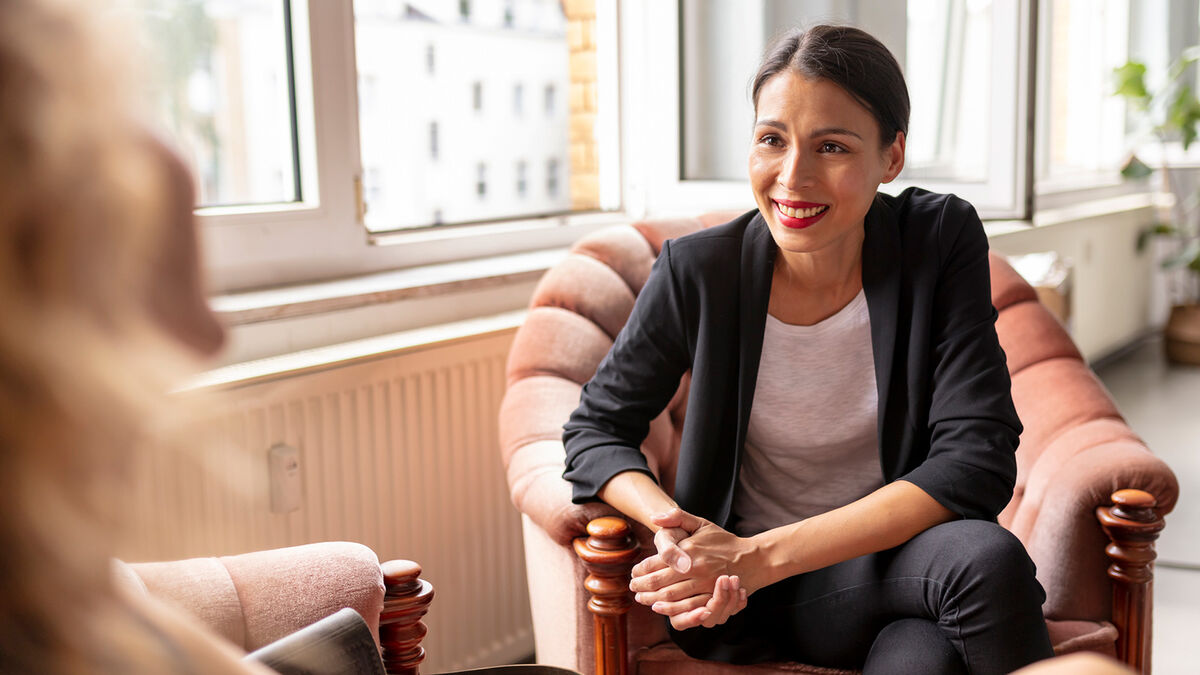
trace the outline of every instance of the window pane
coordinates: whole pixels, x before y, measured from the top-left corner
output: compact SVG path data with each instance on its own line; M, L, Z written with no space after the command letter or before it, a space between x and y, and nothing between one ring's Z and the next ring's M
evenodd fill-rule
M134 14L140 27L150 79L147 92L155 119L192 165L199 187L199 203L208 206L290 202L299 200L291 76L289 66L288 14L285 0L129 0L123 5Z
M988 0L909 0L907 8L907 32L906 49L902 59L911 101L911 117L906 156L906 178L932 177L960 181L984 181L987 177L992 104L990 83L992 68L992 2Z
M1050 0L1045 10L1048 49L1043 57L1047 59L1046 110L1047 143L1043 178L1064 178L1118 168L1124 151L1125 134L1124 101L1113 95L1113 70L1125 62L1129 53L1129 0Z
M588 207L582 195L558 188L572 180L563 167L575 172L575 141L595 155L595 44L568 44L568 19L559 0L445 2L441 0L355 0L355 18L359 88L370 82L375 94L369 98L360 96L359 127L366 193L372 197L367 206L366 226L377 231L558 213ZM588 47L592 50L591 101L580 81L572 82L571 51ZM569 105L558 104L555 92L578 91L581 95ZM544 183L537 168L546 167Z
M1006 0L911 0L887 3L856 0L681 0L681 180L744 181L753 112L748 93L761 55L783 31L824 23L853 25L862 28L886 45L903 68L912 101L905 168L898 180L880 189L891 192L913 184L939 191L953 191L971 200L981 212L993 217L1022 217L1025 206L1025 116L1027 77L1020 46L1027 37L1029 25L1027 4Z

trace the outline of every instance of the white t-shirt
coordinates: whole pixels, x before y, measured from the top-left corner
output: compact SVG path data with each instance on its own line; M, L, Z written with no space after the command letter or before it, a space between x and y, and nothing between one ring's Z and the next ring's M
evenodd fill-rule
M733 531L743 537L823 513L863 497L884 485L877 441L877 392L867 304L863 290L847 305L832 316L812 326L788 325L768 314L748 430L733 506Z

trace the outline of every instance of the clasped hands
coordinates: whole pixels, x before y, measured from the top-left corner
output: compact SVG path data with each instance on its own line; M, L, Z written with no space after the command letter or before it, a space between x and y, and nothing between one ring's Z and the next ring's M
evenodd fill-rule
M630 587L639 603L651 607L652 611L670 617L670 623L678 631L698 626L711 627L725 623L730 617L745 608L748 598L757 588L747 574L753 576L756 570L751 562L755 549L749 539L741 538L708 521L676 508L665 513L653 515L650 522L660 527L653 540L658 552L633 567Z

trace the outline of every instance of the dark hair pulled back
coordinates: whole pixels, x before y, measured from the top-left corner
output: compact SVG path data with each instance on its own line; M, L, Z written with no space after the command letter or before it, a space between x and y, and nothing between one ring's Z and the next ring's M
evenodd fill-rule
M784 70L791 69L806 77L825 79L840 86L863 105L875 118L880 130L881 143L885 146L894 141L897 131L907 134L910 108L910 100L901 68L889 50L874 37L862 30L847 26L819 25L806 30L792 29L778 38L768 50L753 81L752 98L756 111L761 90L768 80Z

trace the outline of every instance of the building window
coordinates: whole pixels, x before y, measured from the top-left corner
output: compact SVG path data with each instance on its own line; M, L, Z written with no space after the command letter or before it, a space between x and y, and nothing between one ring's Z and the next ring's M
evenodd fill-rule
M617 75L596 64L615 66L615 7L605 1L569 21L567 14L587 3L562 3L557 0L513 0L513 27L504 27L505 0L472 1L470 22L460 21L459 4L445 0L354 0L354 47L359 71L378 77L378 105L359 114L358 148L362 165L381 166L392 178L385 187L387 210L373 207L363 223L372 233L430 226L433 209L442 208L446 225L534 217L599 207L601 191L607 189L609 209L619 205L616 105L595 106L573 110L566 104L574 76L587 91L610 92L597 84L601 73ZM546 160L558 158L552 197L547 195ZM597 36L586 44L568 40L569 25ZM602 138L610 141L606 155L595 151ZM595 29L605 15L613 32ZM428 74L431 45L436 75ZM598 180L601 167L607 167L607 182ZM576 156L588 162L578 167L571 163ZM487 152L465 149L488 144ZM397 51L399 45L410 45L410 52ZM607 58L597 58L605 45Z
M433 224L437 225L441 225L444 221L443 216L443 211L439 208L433 210L431 219L432 217Z
M527 182L526 178L527 166L525 160L519 160L516 164L516 191L519 197L524 198L527 192Z
M558 178L559 163L556 158L551 158L547 160L546 169L547 173L546 180L546 185L548 196L555 197L558 195L559 185L559 176Z
M505 0L503 21L505 27L510 28L514 26L514 6L513 0Z
M463 21L469 21L471 13L471 0L459 0L458 4L460 19Z
M435 73L435 47L432 43L426 46L425 60L427 73L431 75Z

